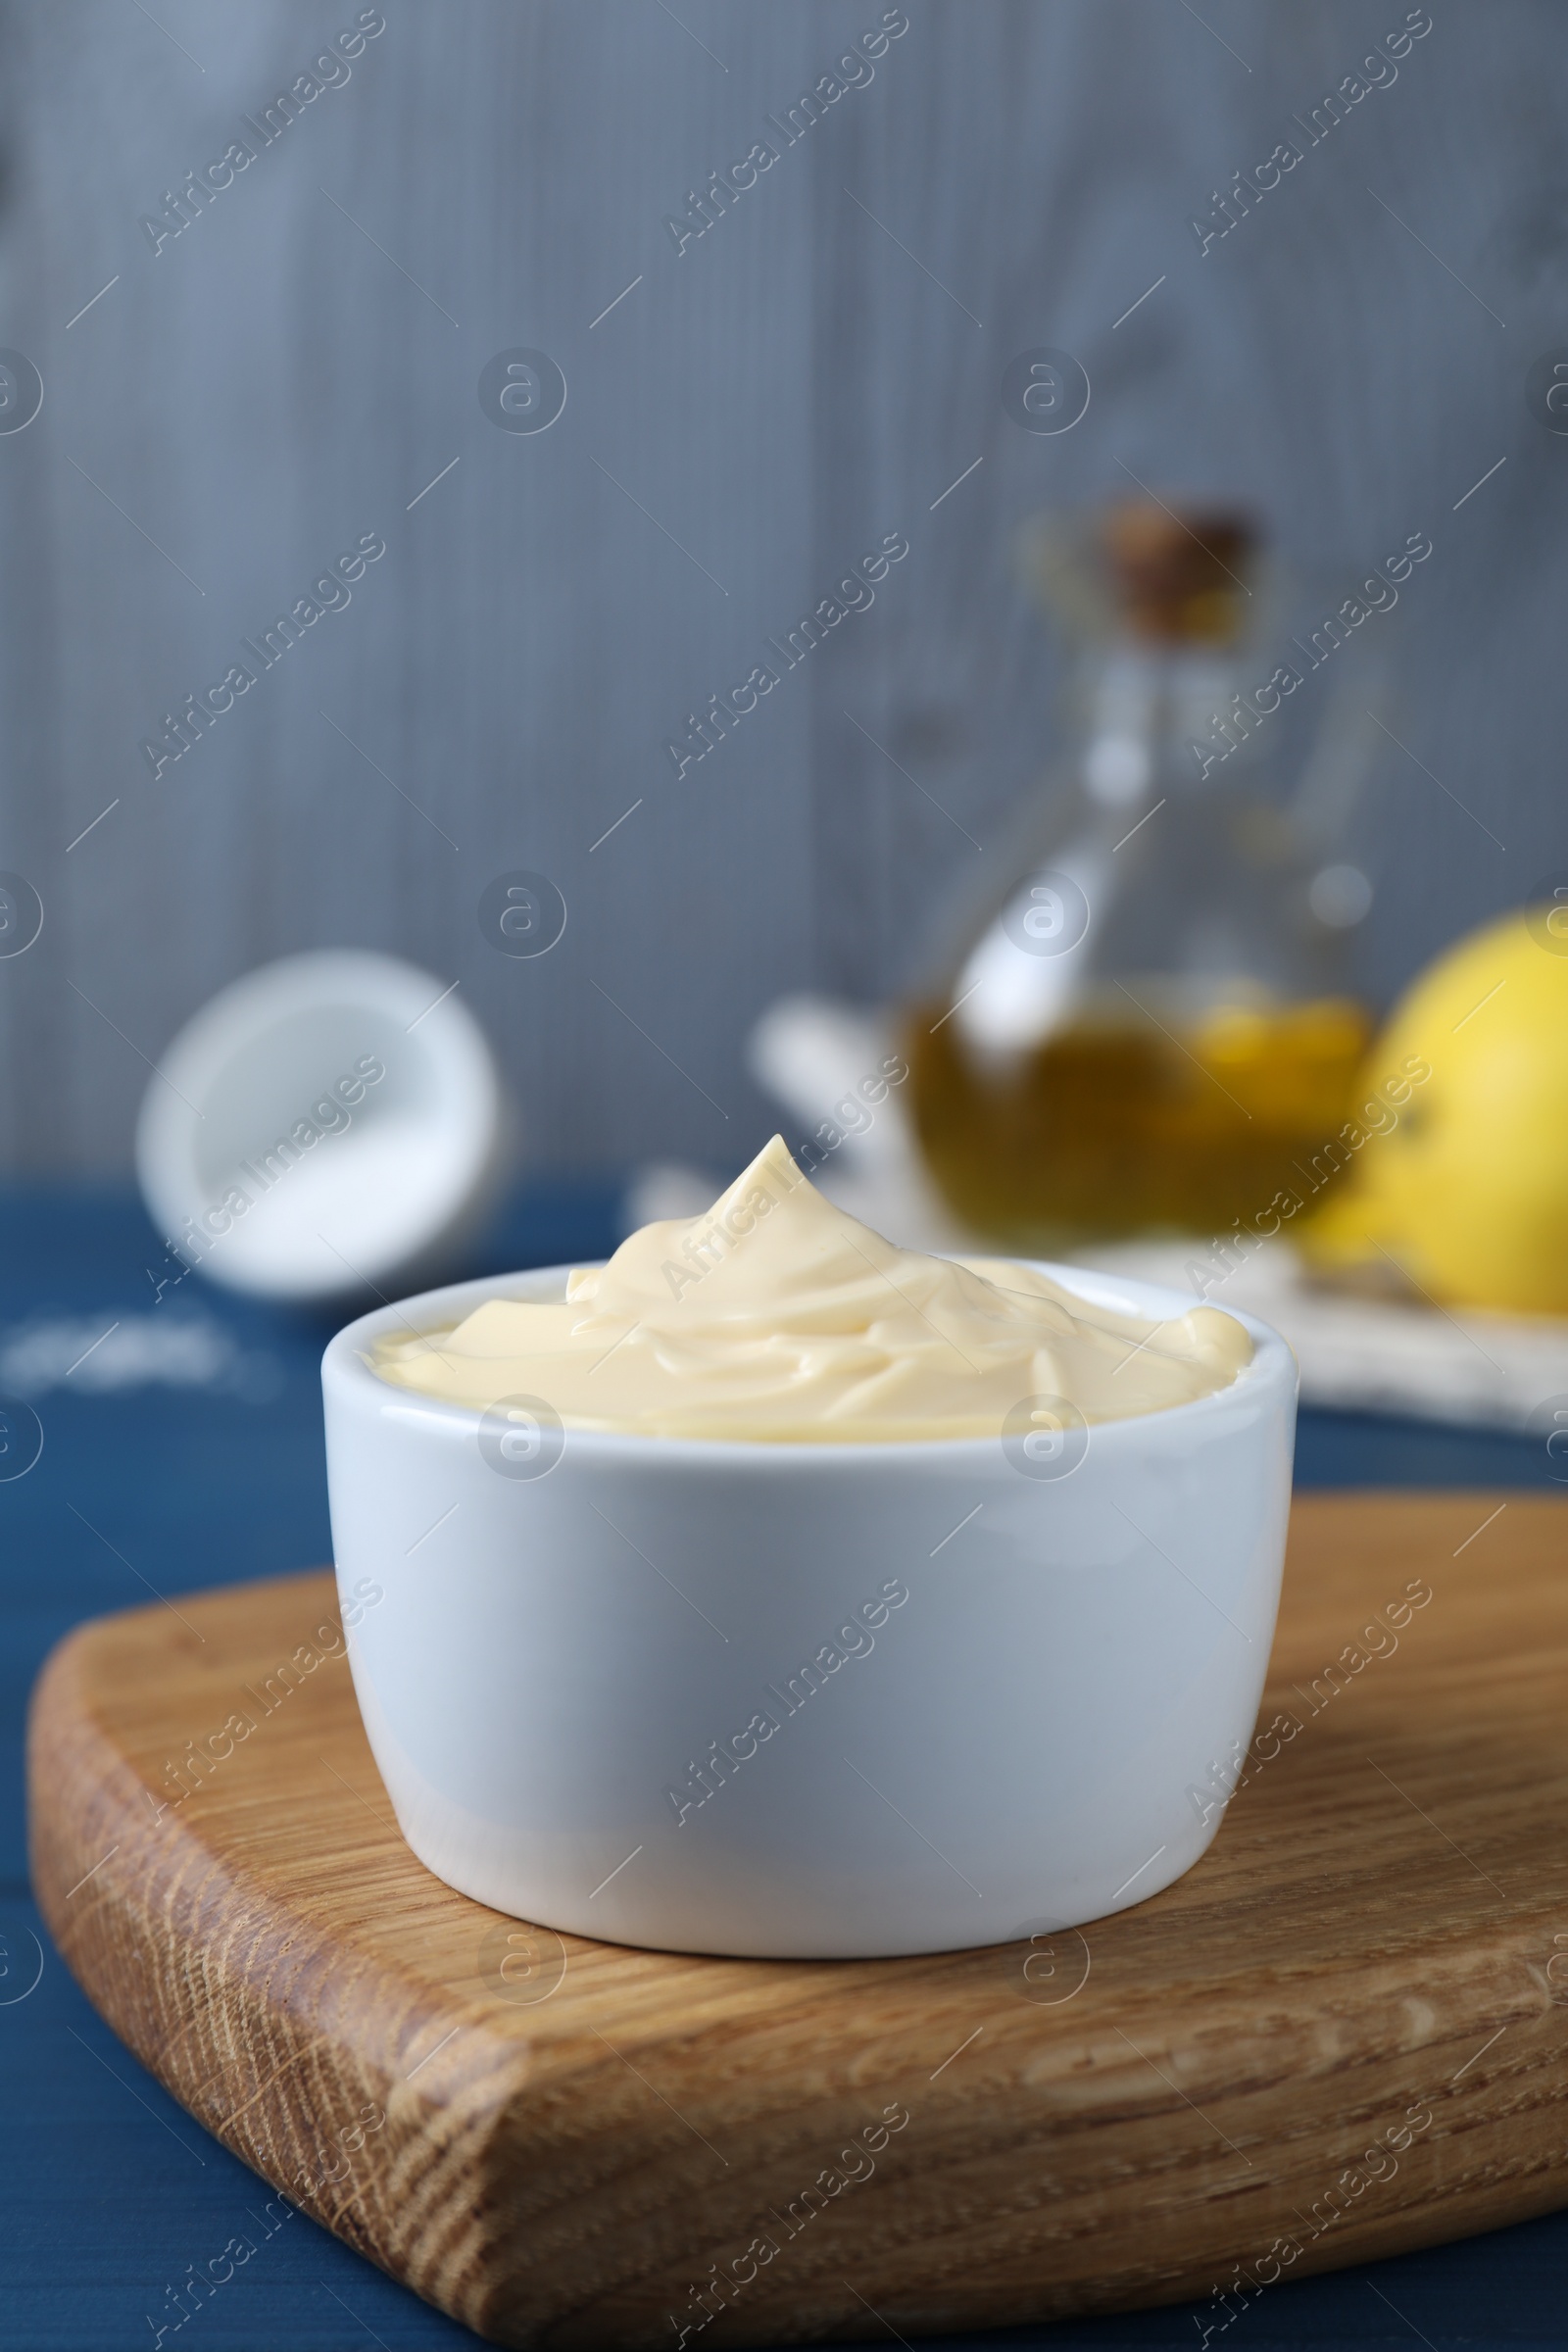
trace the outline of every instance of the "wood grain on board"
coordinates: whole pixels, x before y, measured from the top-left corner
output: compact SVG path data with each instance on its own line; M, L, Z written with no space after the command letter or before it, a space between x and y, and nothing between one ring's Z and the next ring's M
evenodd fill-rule
M56 1650L35 1696L29 1772L38 1900L68 1961L105 2017L190 2111L268 2180L416 2290L500 2343L596 2347L909 2336L1267 2284L1521 2219L1568 2200L1568 1505L1555 1499L1453 1494L1305 1496L1296 1503L1285 1602L1259 1732L1215 1845L1188 1877L1142 1906L1049 1942L882 1963L738 1963L601 1945L510 1922L438 1884L403 1845L363 1735L325 1574L226 1590L88 1624ZM256 1729L199 1775L189 1757L239 1711ZM291 1685L274 1670L306 1644L318 1661Z

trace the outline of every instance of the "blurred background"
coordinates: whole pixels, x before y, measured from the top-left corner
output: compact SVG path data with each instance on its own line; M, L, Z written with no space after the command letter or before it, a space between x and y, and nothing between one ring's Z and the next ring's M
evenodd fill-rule
M1055 743L1060 652L1017 574L1019 522L1135 493L1250 510L1315 614L1417 531L1435 550L1374 631L1396 666L1352 848L1377 896L1353 942L1355 985L1377 1007L1455 934L1521 900L1560 855L1562 515L1568 449L1528 407L1526 374L1562 335L1568 214L1554 161L1568 67L1546 0L1443 13L1310 142L1312 109L1423 10L1229 0L997 0L970 10L908 0L852 82L834 65L884 14L822 0L772 10L471 0L361 12L261 0L241 11L78 1L0 11L0 338L42 376L40 413L0 441L4 584L0 861L35 887L46 913L37 945L0 969L0 1163L24 1178L124 1176L149 1062L224 981L293 950L384 949L458 986L503 1063L533 1170L624 1171L651 1157L733 1170L777 1121L745 1061L753 1021L790 990L877 1004L914 984L947 897L981 862ZM889 533L909 554L700 764L666 750ZM143 748L367 534L387 552L156 778ZM495 953L477 918L486 884L516 868L548 876L570 914L559 947L533 961ZM1070 432L1021 430L1002 397L1008 363L1042 345L1072 355L1093 396ZM511 351L541 352L565 380L564 408L545 431L511 429L481 371ZM1216 198L1286 140L1303 159L1228 232ZM695 201L765 139L781 152L745 192ZM789 110L827 75L841 90L786 147Z

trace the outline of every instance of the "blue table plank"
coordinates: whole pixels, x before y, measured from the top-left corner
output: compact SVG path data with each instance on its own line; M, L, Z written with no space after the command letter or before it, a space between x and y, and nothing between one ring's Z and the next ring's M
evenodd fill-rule
M24 1375L45 1440L35 1468L0 1486L0 2239L5 2341L43 2352L105 2352L106 2346L184 2341L257 2352L298 2345L324 2352L380 2342L394 2352L476 2341L282 2202L184 2114L97 2019L53 1949L26 1889L21 1747L26 1693L47 1649L74 1622L105 1610L326 1560L329 1551L318 1375L328 1321L257 1308L190 1281L158 1297L146 1269L168 1266L138 1204L125 1193L36 1196L0 1194L0 1393ZM1568 2214L1366 2269L1274 2286L1245 2309L1205 2304L963 2339L968 2345L1193 2351L1206 2340L1234 2352L1325 2345L1429 2345L1514 2352L1568 2343ZM1548 1467L1539 1443L1347 1414L1303 1413L1297 1471L1301 1485L1544 1486ZM529 1190L513 1200L476 1255L476 1270L602 1256L616 1239L617 1191L603 1184ZM232 2273L203 2294L188 2281L213 2263Z

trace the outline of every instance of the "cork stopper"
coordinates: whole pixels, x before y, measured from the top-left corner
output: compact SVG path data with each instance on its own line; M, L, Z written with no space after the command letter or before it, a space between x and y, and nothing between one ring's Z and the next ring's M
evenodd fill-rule
M1251 518L1239 511L1196 508L1177 513L1139 500L1106 509L1100 521L1100 537L1109 582L1126 627L1146 643L1224 645L1238 637L1246 623L1250 571L1255 558L1258 534Z

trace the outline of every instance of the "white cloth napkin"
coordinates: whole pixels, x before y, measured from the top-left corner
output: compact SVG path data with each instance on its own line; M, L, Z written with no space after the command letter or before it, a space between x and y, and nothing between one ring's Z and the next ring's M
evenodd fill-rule
M1251 1311L1281 1332L1298 1358L1303 1402L1511 1430L1560 1428L1568 1455L1568 1320L1441 1308L1434 1304L1365 1298L1319 1288L1307 1279L1298 1256L1284 1240L1262 1243L1242 1267L1206 1292L1210 1303ZM1190 1292L1197 1287L1187 1267L1204 1252L1178 1245L1130 1245L1080 1253L1080 1262Z

